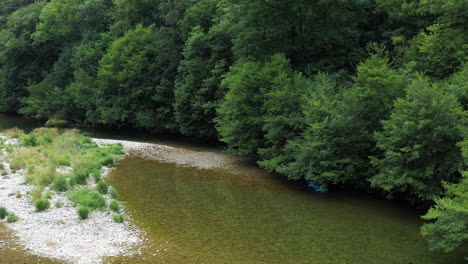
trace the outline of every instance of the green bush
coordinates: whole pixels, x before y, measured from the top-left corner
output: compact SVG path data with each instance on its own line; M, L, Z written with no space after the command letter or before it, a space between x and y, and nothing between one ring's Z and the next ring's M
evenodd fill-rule
M63 205L64 204L60 201L56 201L55 206L57 208L61 208Z
M0 207L0 219L5 219L5 218L7 215L8 214L6 208L4 207Z
M50 201L46 199L39 199L34 202L34 206L35 206L37 211L39 212L47 210L50 206Z
M103 196L97 192L90 189L82 189L74 192L69 195L69 199L74 202L83 206L89 207L89 208L93 210L98 209L102 209L106 207L106 202Z
M27 134L29 135L24 135L22 138L22 144L25 146L36 146L38 145L38 141L35 135L33 134Z
M74 182L74 183L82 185L86 185L87 183L88 177L88 173L86 171L79 169L78 170L74 170L72 178Z
M20 218L13 213L10 213L7 218L7 222L12 223L17 222L19 219Z
M60 176L55 179L53 183L53 189L59 192L64 192L68 190L69 188L69 184L67 178L64 176Z
M96 187L99 193L103 194L107 194L108 192L109 186L107 182L103 181L99 181L97 184L97 187Z
M114 188L111 188L109 192L111 197L116 200L120 199L119 198L119 194L118 191Z
M101 179L101 170L97 169L93 170L90 174L93 178L96 181L94 182L99 182Z
M120 207L119 203L115 200L114 200L110 203L109 208L112 210L118 213L119 211L120 213Z
M83 206L79 207L77 211L80 218L80 219L84 220L88 218L90 212L90 208L86 206Z
M101 165L103 166L110 167L114 165L114 158L110 156L106 156L102 159L101 160Z
M123 223L124 221L124 216L120 214L118 215L113 215L113 220L118 223Z

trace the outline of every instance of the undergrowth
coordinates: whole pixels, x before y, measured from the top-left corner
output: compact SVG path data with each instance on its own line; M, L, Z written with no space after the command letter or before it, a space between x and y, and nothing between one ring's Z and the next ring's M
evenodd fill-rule
M108 194L114 199L119 198L116 189L109 189L109 185L101 179L102 166L114 166L116 161L124 154L123 146L119 144L104 146L99 146L89 137L75 129L39 128L28 134L19 129L12 129L6 130L1 134L11 138L15 138L19 140L20 146L6 145L0 142L3 149L8 151L7 161L13 171L23 170L26 182L34 186L29 193L38 212L50 209L50 202L55 192L65 193L72 202L81 206L78 211L80 218L84 219L85 210L106 210L107 206L104 196ZM97 183L96 191L86 186L93 182ZM114 203L112 208L120 210L119 205ZM0 171L6 170L2 164ZM61 202L55 207L62 207Z

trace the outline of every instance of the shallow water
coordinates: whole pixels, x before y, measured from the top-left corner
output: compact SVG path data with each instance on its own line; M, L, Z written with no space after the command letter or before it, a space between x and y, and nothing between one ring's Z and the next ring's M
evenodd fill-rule
M298 263L322 264L333 263L359 264L363 263L396 264L452 264L463 263L463 254L429 253L425 240L419 235L420 219L413 209L392 202L380 200L364 195L340 193L319 194L258 169L247 161L227 157L231 162L229 169L200 169L138 158L128 158L119 162L118 167L109 177L110 183L118 189L132 221L147 233L147 239L141 255L130 258L119 257L106 259L106 263ZM36 263L37 261L26 253L0 244L0 263ZM193 151L220 153L219 149L207 148L179 142L147 138L143 141L164 142L179 148L182 156L188 148L193 156ZM35 125L25 120L0 115L0 129L16 126L28 130ZM0 240L11 241L12 237L0 224ZM95 133L102 138L110 134ZM200 159L205 159L210 155L200 155ZM129 138L116 135L110 138ZM2 262L2 256L6 256L7 262Z
M119 258L110 261L114 263L321 263L402 263L424 264L437 263L463 263L461 256L429 253L424 239L419 236L420 221L414 212L390 202L376 200L366 196L350 196L339 194L318 194L285 182L254 168L235 174L223 169L207 170L180 167L170 164L133 158L121 161L117 169L110 176L110 183L120 190L122 199L135 222L148 233L149 242L143 256L131 259Z

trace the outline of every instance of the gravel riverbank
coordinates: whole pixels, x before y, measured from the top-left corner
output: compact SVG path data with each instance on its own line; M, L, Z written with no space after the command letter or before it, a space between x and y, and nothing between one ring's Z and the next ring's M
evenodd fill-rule
M51 200L51 208L44 212L36 212L29 194L33 186L25 183L23 170L12 171L5 159L7 153L3 150L0 154L0 160L5 168L5 175L0 176L0 206L6 207L8 211L15 213L19 218L19 222L7 224L16 234L18 244L26 251L36 255L55 259L70 263L90 264L102 263L104 257L138 253L137 247L142 241L143 234L129 221L122 224L114 222L110 213L98 211L92 212L87 220L79 220L76 209L64 194L56 193ZM18 140L0 137L7 144L18 144ZM63 203L61 208L54 207L57 200ZM103 173L108 173L110 169L105 169ZM106 197L109 203L111 197Z
M182 166L193 167L203 169L228 168L235 168L235 162L233 162L236 158L241 162L241 158L223 155L219 153L206 151L195 151L158 144L119 140L101 139L92 139L98 144L115 144L119 143L123 145L126 151L128 156L136 156L151 160L155 160L172 163Z

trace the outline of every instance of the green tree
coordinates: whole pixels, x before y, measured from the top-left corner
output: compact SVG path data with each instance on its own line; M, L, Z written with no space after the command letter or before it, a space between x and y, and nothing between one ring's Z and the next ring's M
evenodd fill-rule
M260 166L270 171L277 171L287 175L291 178L296 178L299 173L293 169L294 157L298 145L305 144L303 135L307 127L312 124L323 120L328 112L328 108L336 98L337 87L336 83L330 75L322 73L316 75L312 81L305 78L300 74L296 74L292 77L285 74L281 74L275 78L274 82L271 89L265 96L264 110L265 112L263 129L265 132L266 143L264 148L259 149ZM305 176L300 174L299 178Z
M175 114L179 127L179 131L185 135L208 139L217 139L217 134L214 122L216 115L216 109L224 99L225 92L220 85L223 77L229 70L229 67L232 63L230 36L223 31L221 27L213 27L209 32L205 34L200 27L195 27L182 53L184 57L179 66L178 71L178 76L175 88Z
M316 152L314 138L315 132L330 116L336 105L343 88L338 86L337 82L333 76L319 72L314 78L310 89L305 90L303 96L305 101L300 109L303 114L303 122L307 125L301 135L288 141L285 147L283 156L276 159L272 166L276 167L276 170L291 179L297 180L303 178L310 179L311 173L314 169L314 160L318 158L313 156Z
M388 58L377 54L371 56L368 60L358 65L358 73L354 79L355 87L345 90L339 97L336 103L332 100L324 104L324 109L327 117L322 121L320 119L311 123L304 136L305 140L304 144L297 149L296 157L297 161L291 165L291 171L286 173L292 178L304 177L320 184L336 183L345 183L352 184L368 189L367 179L374 175L369 156L375 155L375 141L373 137L373 132L381 130L380 120L388 117L393 107L393 101L404 94L404 90L408 82L406 73L397 71L390 68Z
M378 169L378 173L370 179L372 186L383 189L391 195L397 193L405 193L413 199L425 201L432 200L436 196L443 195L442 182L456 182L459 177L459 170L463 163L460 150L455 144L463 139L463 133L467 123L462 119L463 114L462 109L456 97L447 93L437 85L432 85L425 79L420 78L408 87L406 98L399 98L395 104L395 109L388 120L382 121L383 131L375 134L378 148L384 152L383 158L373 160L373 164Z
M272 56L270 61L264 64L252 62L244 62L235 66L227 76L223 83L228 89L225 100L219 108L217 112L221 115L217 119L217 127L221 136L221 140L227 143L232 150L241 155L250 156L257 156L258 149L265 147L266 141L263 128L265 124L265 116L266 114L264 104L266 100L266 95L270 92L277 81L285 75L289 78L293 78L294 73L287 59L281 54L277 54Z
M361 29L365 21L365 16L362 12L369 7L366 1L342 0L310 1L306 0L288 1L279 0L265 1L233 0L229 10L234 33L234 51L237 58L248 58L265 61L275 53L284 53L291 61L293 65L301 69L308 74L320 71L332 71L344 68L352 69L355 64L365 55L363 47L367 44L366 37Z
M430 221L424 224L421 229L422 234L429 239L429 243L432 250L442 250L446 252L452 251L458 248L466 248L468 245L468 172L467 168L468 160L468 142L466 139L462 144L465 161L465 165L462 171L463 177L459 183L449 184L445 184L446 193L446 197L440 197L435 199L436 205L431 208L427 214L423 216L423 219Z
M97 32L102 32L106 30L110 22L110 16L108 12L110 5L110 0L51 0L44 8L40 16L40 23L38 23L36 31L32 36L36 44L47 43L56 47L63 47L79 40L90 31Z
M174 100L173 89L176 71L180 58L179 51L173 46L174 32L169 29L156 30L154 26L144 27L140 25L133 30L129 31L122 37L114 41L100 62L98 75L99 81L100 105L98 109L100 114L100 122L107 125L120 126L132 126L139 128L155 129L160 131L165 129L174 130L176 126L173 115L173 104Z
M28 94L26 88L28 83L40 80L43 69L47 69L54 62L50 63L56 58L48 52L48 50L41 47L34 46L31 40L31 36L34 32L44 5L44 2L37 2L18 9L5 18L5 24L0 32L0 112L13 111L17 111L20 107L20 99Z

